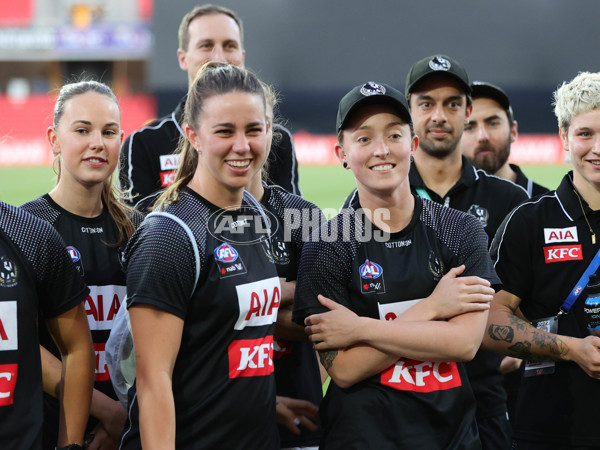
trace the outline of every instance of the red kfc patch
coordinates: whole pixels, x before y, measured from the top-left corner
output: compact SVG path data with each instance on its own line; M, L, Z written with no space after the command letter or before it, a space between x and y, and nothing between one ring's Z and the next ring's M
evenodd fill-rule
M264 376L271 374L274 370L273 363L273 336L270 335L260 339L234 340L228 347L229 367L229 378Z
M6 406L14 404L14 392L16 384L17 378L17 374L18 364L5 364L0 366L0 406Z
M450 389L461 386L462 383L456 362L430 362L407 359L401 359L396 362L397 363L381 373L381 383L386 386L402 391L425 392L430 392Z
M168 172L161 172L160 174L161 182L161 186L163 187L167 187L171 185L175 182L176 176L177 171L170 171Z
M545 262L549 263L565 261L574 260L583 260L581 245L567 245L565 246L557 246L545 247L543 248L544 252Z

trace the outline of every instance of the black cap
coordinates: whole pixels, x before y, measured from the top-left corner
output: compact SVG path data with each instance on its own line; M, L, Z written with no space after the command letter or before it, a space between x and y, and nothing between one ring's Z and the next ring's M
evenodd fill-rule
M481 81L474 81L471 86L472 95L473 99L478 98L489 98L495 101L502 106L502 108L508 111L511 106L509 99L505 92L501 88L490 83L485 82Z
M487 82L479 81L475 81L471 84L472 96L473 99L480 98L488 98L497 102L506 112L510 123L512 123L514 119L513 112L509 99L505 92L499 87Z
M397 109L399 116L405 120L408 124L412 124L412 119L409 112L405 97L401 92L385 84L373 82L373 81L357 86L350 91L340 100L338 110L336 125L336 132L338 132L344 127L349 116L357 109L362 106L369 104L384 104L389 105Z
M416 84L428 76L439 73L446 74L459 82L464 91L467 95L471 93L471 89L468 75L465 69L460 63L453 59L444 55L435 55L423 59L414 64L409 71L406 80L406 86L405 91L407 96L411 93Z

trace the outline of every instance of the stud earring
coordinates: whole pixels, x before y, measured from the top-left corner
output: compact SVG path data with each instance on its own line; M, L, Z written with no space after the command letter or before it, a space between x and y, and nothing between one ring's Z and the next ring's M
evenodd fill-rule
M348 168L348 166L347 162L344 162L343 164L343 168L346 169Z

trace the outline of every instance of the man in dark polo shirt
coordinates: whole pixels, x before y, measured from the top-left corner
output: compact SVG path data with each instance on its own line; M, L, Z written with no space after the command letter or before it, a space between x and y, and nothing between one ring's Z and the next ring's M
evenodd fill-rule
M512 108L508 97L502 89L490 83L475 80L471 85L473 104L472 112L465 127L460 144L462 152L471 162L474 166L496 176L510 180L526 189L530 197L545 193L549 190L534 182L525 175L519 166L508 162L512 143L516 141L518 134L518 124L514 117Z
M119 187L132 197L131 204L135 205L143 199L172 184L179 165L179 155L176 151L180 137L185 137L181 127L185 102L185 96L170 114L156 120L128 136L122 146L119 159ZM230 9L218 5L204 4L194 8L183 17L179 29L179 47L177 54L180 68L187 73L188 83L191 86L198 71L206 62L213 61L244 67L245 51L243 47L243 27L241 19ZM275 140L268 159L267 172L269 184L279 185L291 193L300 195L297 163L291 132L281 125L274 123L273 130L278 139ZM151 201L139 203L144 206L148 205Z
M462 65L453 59L443 55L436 55L420 60L412 66L407 76L405 90L419 143L409 175L411 189L420 196L473 215L481 221L490 242L504 219L512 209L528 198L527 191L514 183L491 175L474 167L461 153L459 146L465 124L469 118L472 109L471 90L468 74ZM510 449L511 433L507 416L506 395L503 385L503 375L498 371L502 356L481 349L472 361L466 364L467 371L477 402L477 421L483 449Z

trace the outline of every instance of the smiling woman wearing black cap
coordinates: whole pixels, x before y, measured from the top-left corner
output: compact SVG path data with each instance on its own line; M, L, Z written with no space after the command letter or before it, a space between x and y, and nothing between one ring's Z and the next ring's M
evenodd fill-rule
M346 209L330 221L304 245L300 264L293 319L304 324L332 380L321 408L324 436L320 448L348 448L361 449L384 448L481 448L475 423L475 401L463 366L460 362L473 358L483 336L490 300L499 283L488 256L484 230L474 217L412 195L408 176L411 159L418 145L404 95L390 86L370 82L354 88L340 101L337 122L338 142L335 147L339 160L356 177L358 194Z

